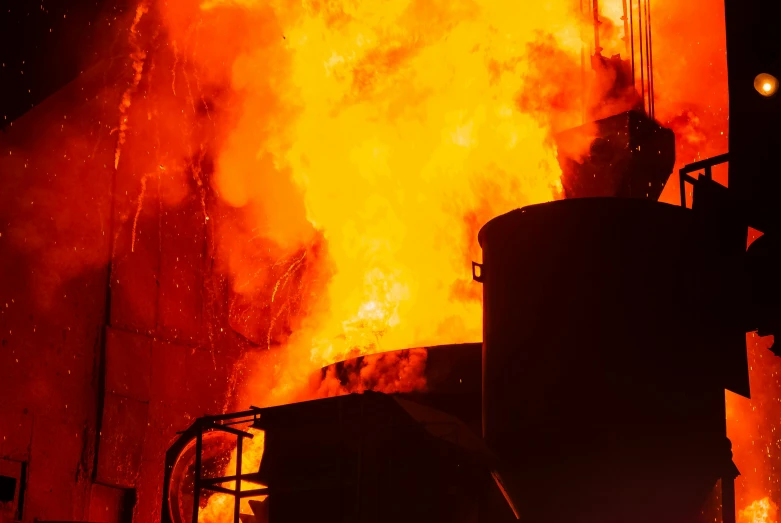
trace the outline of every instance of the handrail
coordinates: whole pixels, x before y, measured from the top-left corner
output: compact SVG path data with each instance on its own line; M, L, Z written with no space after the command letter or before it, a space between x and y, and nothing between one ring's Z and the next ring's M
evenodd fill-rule
M693 177L688 173L704 170L706 179L712 180L712 168L717 165L725 163L729 161L729 153L716 156L689 164L683 167L679 171L680 193L682 207L686 207L686 202L685 185L687 181L693 185L697 180Z

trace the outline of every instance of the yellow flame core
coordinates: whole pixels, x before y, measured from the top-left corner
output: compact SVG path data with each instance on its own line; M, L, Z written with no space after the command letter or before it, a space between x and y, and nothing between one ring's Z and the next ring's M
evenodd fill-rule
M313 319L289 342L311 358L311 368L335 361L351 354L481 339L479 290L466 299L457 289L470 286L470 252L474 252L476 230L466 230L465 215L482 207L481 221L523 205L553 200L560 187L560 171L550 139L550 129L515 106L527 64L517 58L542 30L560 36L560 46L579 58L578 23L569 2L555 2L540 13L517 2L398 0L387 2L329 3L327 8L306 3L302 13L278 4L272 14L279 26L283 51L264 49L245 52L233 63L232 84L243 96L244 110L218 158L216 174L221 195L235 206L259 203L281 219L267 227L278 242L293 245L307 243L313 228L322 232L335 271L323 297L326 312ZM289 176L302 199L307 226L268 197L281 187L272 180ZM202 5L204 16L226 9L260 9L260 3L213 1ZM270 123L266 112L271 89L281 118ZM274 129L267 135L257 126L264 121Z

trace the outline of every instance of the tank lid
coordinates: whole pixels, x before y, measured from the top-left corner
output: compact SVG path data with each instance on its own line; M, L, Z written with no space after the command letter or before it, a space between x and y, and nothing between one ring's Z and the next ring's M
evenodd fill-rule
M646 212L651 208L656 212L686 213L686 210L678 206L644 199L610 197L593 197L591 198L575 198L537 204L526 206L495 217L486 223L480 230L478 234L478 241L482 249L489 235L494 235L496 230L500 234L505 234L510 231L522 220L528 219L529 215L537 215L554 213L564 219L575 219L579 213L591 214L595 213L623 213Z

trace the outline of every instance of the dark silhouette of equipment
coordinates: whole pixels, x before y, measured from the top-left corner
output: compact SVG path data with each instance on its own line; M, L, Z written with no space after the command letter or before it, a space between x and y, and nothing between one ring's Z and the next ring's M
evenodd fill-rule
M721 480L725 495L737 472L726 435L724 388L743 394L749 390L744 331L741 321L727 321L735 309L734 296L716 290L732 260L711 243L704 224L695 213L684 208L637 199L591 198L560 201L523 208L491 220L479 233L484 259L478 279L484 286L483 409L485 441L504 465L506 486L524 516L538 522L694 521L717 481Z
M234 523L260 522L297 523L303 521L341 522L350 521L396 522L401 520L424 523L435 521L475 522L483 499L502 499L496 481L496 459L480 439L455 417L405 399L377 393L368 392L289 405L198 419L170 449L166 459L163 523L197 523L199 511L205 504L207 490L234 497ZM204 446L209 434L224 433L235 436L240 443L253 437L252 429L263 431L265 449L262 461L249 471L238 469L226 476L220 476L219 459L207 467L203 455L214 458L222 454ZM512 516L512 510L506 502L491 508L505 518ZM251 513L240 513L240 499L257 497L248 503ZM242 454L243 444L238 443L238 454Z
M771 0L757 0L750 2L735 0L725 0L730 117L729 122L729 197L742 214L742 218L749 226L765 233L748 248L747 260L750 282L750 306L748 326L763 335L778 334L781 321L781 288L778 269L781 265L781 206L777 203L781 190L781 175L777 158L781 145L781 97L777 94L778 80L781 76L781 40L777 38L778 22L781 18L781 3ZM760 77L770 78L771 89L766 93L755 85ZM772 349L779 351L777 342Z
M612 116L560 133L556 137L559 164L562 170L562 184L566 198L601 197L620 197L658 200L673 169L675 161L675 137L672 131L661 126L642 112L633 110Z
M599 197L624 197L657 200L675 165L675 138L672 131L663 127L655 119L653 69L653 57L651 45L650 0L623 0L624 55L603 56L603 49L600 44L601 22L599 0L590 0L590 13L593 18L594 36L590 64L590 71L586 71L585 46L582 51L582 69L583 122L581 126L558 133L555 138L561 171L565 198ZM581 8L585 15L587 8L582 2Z

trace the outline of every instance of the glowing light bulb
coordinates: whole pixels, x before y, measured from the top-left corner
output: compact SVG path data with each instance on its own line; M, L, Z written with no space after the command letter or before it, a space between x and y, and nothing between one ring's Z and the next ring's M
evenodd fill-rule
M765 97L771 97L778 91L779 83L778 79L772 75L767 73L762 73L757 75L754 81L754 86L759 94Z

